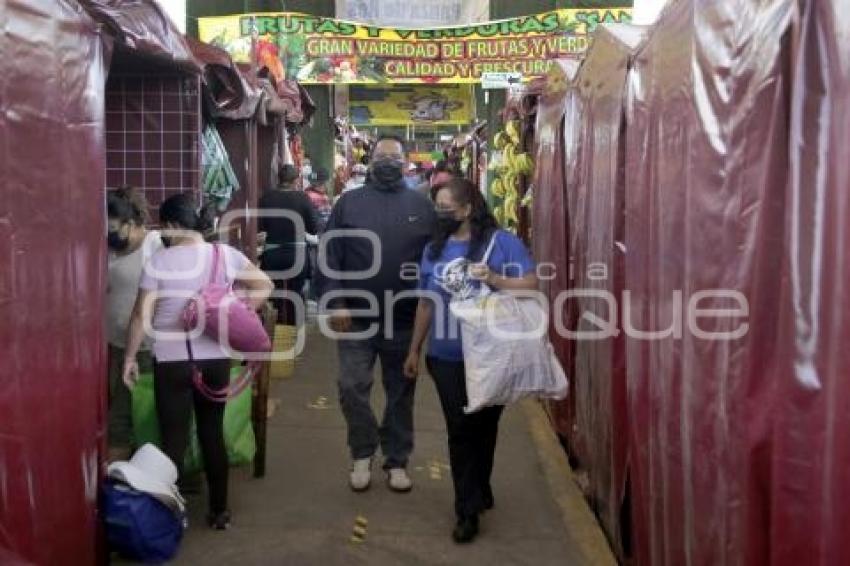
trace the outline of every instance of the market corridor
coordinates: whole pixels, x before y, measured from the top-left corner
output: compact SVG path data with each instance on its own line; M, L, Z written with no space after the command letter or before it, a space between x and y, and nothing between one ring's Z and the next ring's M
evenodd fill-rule
M278 564L336 566L370 565L556 565L613 564L602 534L567 476L549 483L546 474L560 476L554 468L564 456L555 442L536 442L532 435L536 407L517 405L506 411L501 427L494 477L496 507L482 518L482 534L472 545L456 546L449 536L453 525L452 491L443 418L430 376L420 376L416 408L416 448L409 468L416 486L410 494L394 494L386 487L382 473L374 473L371 490L357 495L347 486L348 459L343 418L338 408L335 381L337 362L335 345L310 325L305 353L298 361L294 377L273 383L270 397L277 406L269 420L267 476L262 479L252 479L249 468L234 469L231 481L232 529L223 533L202 527L205 502L190 496L190 526L175 564L238 564L242 566ZM352 533L358 516L368 521L362 542L353 542ZM384 406L378 381L373 398L376 408ZM538 436L552 435L543 427L538 427Z

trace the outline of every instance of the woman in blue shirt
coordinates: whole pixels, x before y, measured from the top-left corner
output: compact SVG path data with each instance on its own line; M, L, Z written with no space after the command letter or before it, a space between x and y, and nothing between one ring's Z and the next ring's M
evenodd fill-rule
M418 374L422 347L428 337L427 367L436 384L447 426L451 468L455 492L456 527L453 532L453 539L460 544L472 541L478 533L478 518L480 513L493 507L494 501L490 484L501 406L489 407L468 415L463 409L467 402L463 356L459 324L449 310L450 301L474 297L484 283L495 290L534 290L538 287L535 266L522 242L510 233L500 230L481 193L475 185L464 179L454 179L437 190L435 200L438 217L438 229L432 242L425 248L420 271L420 287L425 293L419 302L411 345L405 365L405 375L414 380ZM492 249L485 264L481 261L492 241Z

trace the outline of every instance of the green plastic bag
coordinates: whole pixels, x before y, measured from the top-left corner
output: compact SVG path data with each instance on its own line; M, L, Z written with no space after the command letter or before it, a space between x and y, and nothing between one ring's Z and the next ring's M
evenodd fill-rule
M251 420L252 396L251 388L248 388L237 397L226 404L224 419L224 430L225 444L230 464L235 466L253 463L256 447L253 428ZM149 442L159 446L160 442L158 420L156 415L152 373L142 373L132 392L132 416L135 439L139 445ZM193 415L190 431L190 439L184 462L184 472L188 475L199 472L204 468L197 438L195 420ZM235 365L231 370L231 381L240 375L242 368Z

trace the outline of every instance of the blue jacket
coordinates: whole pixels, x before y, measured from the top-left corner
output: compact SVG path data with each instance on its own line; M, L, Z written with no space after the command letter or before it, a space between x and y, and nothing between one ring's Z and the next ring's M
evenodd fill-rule
M389 187L371 180L361 189L344 193L333 208L325 235L327 265L333 270L348 273L367 270L377 262L377 272L368 277L355 280L347 280L333 277L319 269L316 277L319 293L323 295L332 291L354 291L371 293L377 300L379 317L355 315L354 318L364 322L383 321L388 307L386 292L397 293L416 290L418 282L415 276L424 248L431 239L436 224L436 215L431 201L419 192L407 190L403 182ZM400 299L392 307L393 328L410 328L414 322L417 298ZM335 237L334 231L342 230L365 230L375 235L380 245L380 257L376 258L373 243L363 237ZM350 297L331 301L328 305L333 308L366 309L370 306L368 300Z

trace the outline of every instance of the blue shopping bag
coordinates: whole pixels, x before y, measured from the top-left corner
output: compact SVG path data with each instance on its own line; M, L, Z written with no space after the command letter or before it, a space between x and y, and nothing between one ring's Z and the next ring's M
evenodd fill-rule
M171 560L176 554L183 536L185 525L185 517L152 496L135 490L123 483L107 480L103 487L102 511L105 523L107 540L110 550L117 552L122 558L150 564L158 564Z

